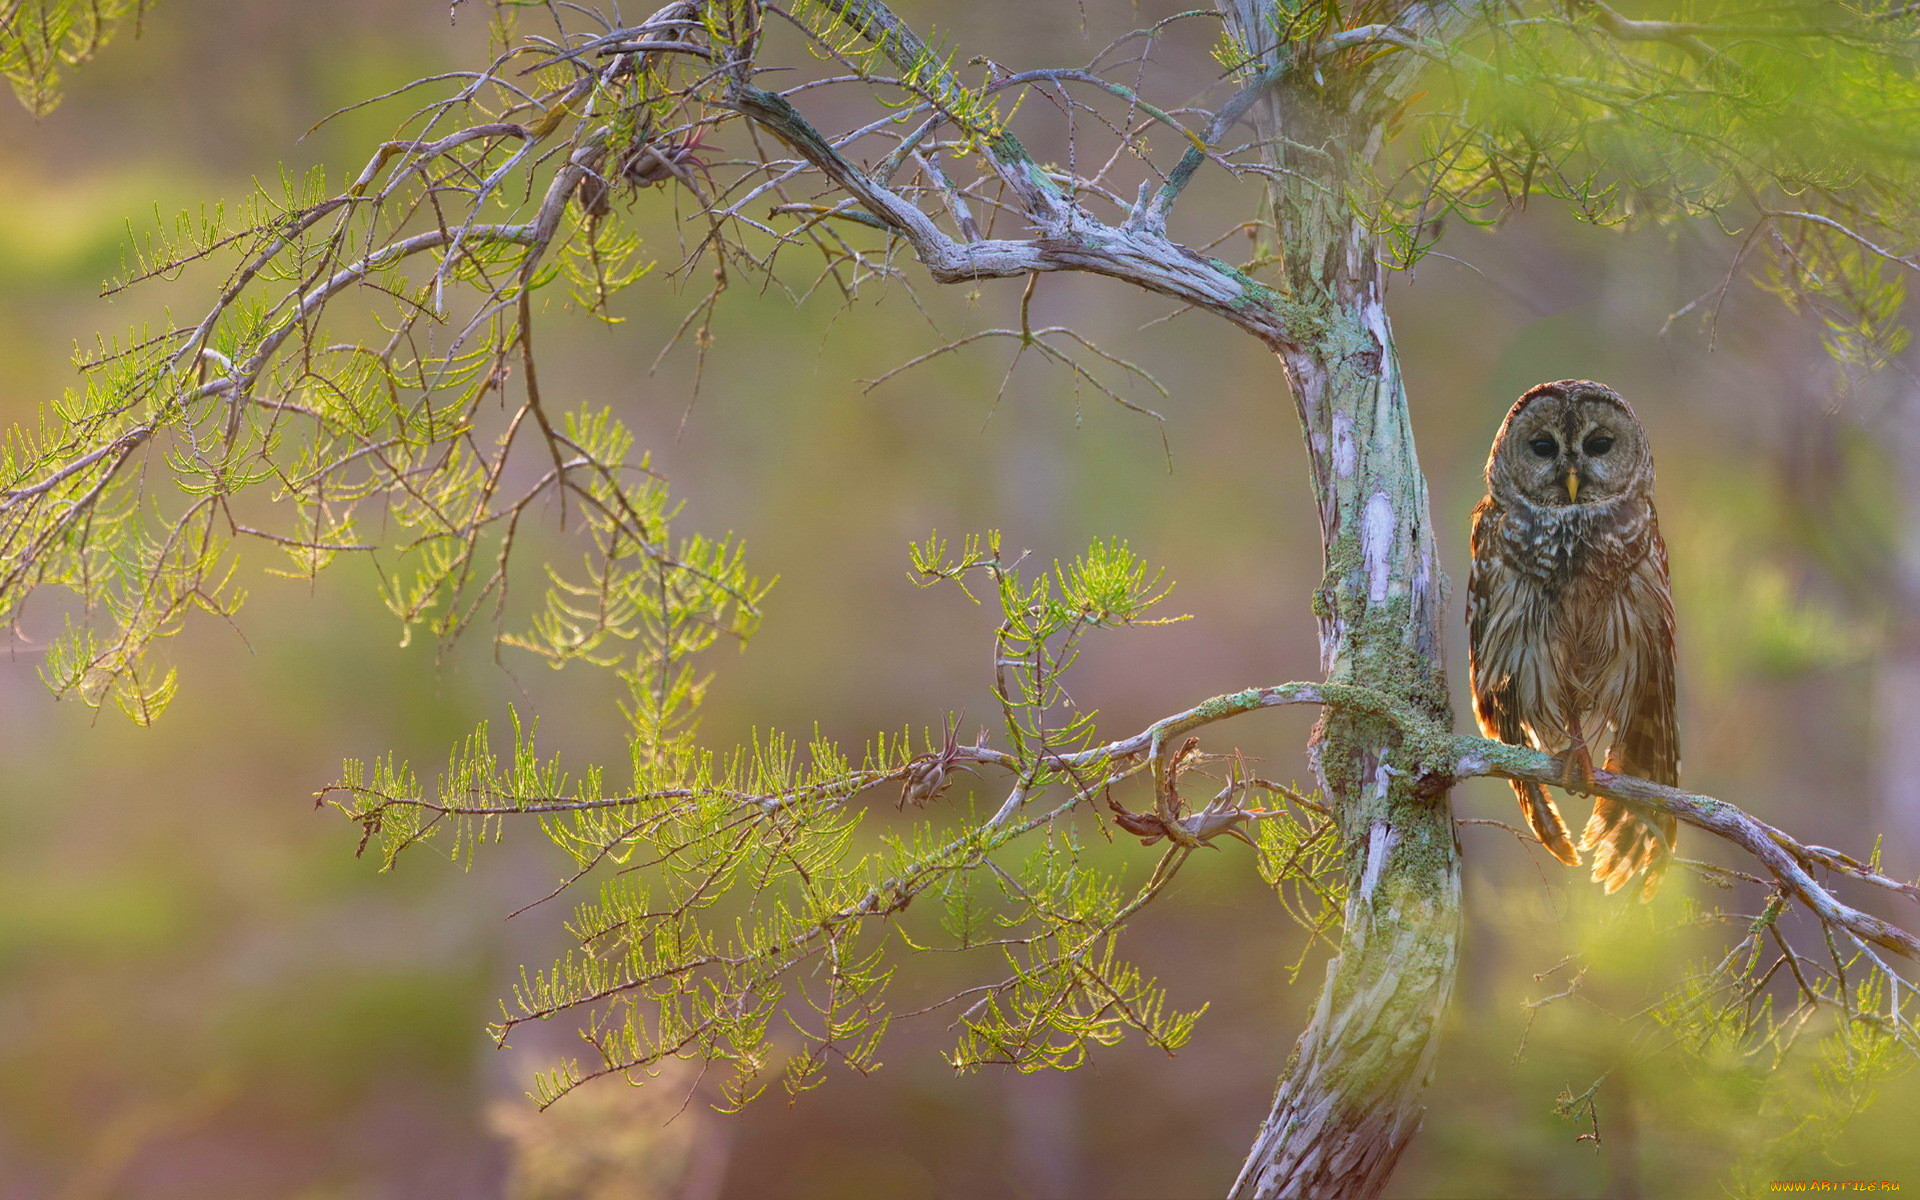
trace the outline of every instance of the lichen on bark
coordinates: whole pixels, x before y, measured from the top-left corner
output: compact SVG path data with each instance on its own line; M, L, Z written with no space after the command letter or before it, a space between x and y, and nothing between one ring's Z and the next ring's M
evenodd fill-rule
M1408 399L1383 302L1384 281L1374 238L1357 217L1347 193L1379 138L1361 103L1284 77L1255 115L1276 169L1269 201L1286 285L1278 304L1292 334L1280 351L1308 449L1324 547L1324 576L1314 598L1327 685L1364 687L1401 711L1403 720L1349 705L1329 705L1315 728L1310 756L1343 835L1348 888L1341 947L1233 1191L1235 1198L1375 1196L1421 1120L1419 1100L1434 1063L1439 1020L1451 995L1460 929L1460 855L1447 798L1453 757L1452 716L1439 631L1446 591L1408 411ZM1267 36L1257 3L1227 7L1238 38L1257 53Z

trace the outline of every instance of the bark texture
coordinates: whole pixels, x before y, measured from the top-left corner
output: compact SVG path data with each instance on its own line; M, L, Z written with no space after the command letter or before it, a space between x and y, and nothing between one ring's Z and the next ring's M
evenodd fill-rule
M1441 636L1446 591L1384 298L1376 241L1351 204L1380 145L1383 106L1396 100L1401 82L1389 75L1341 75L1315 63L1285 61L1298 48L1274 44L1270 4L1247 0L1227 9L1242 43L1263 54L1280 81L1254 114L1277 171L1270 202L1294 320L1282 356L1309 448L1325 551L1325 575L1315 600L1326 679L1387 692L1443 731L1452 729ZM1447 796L1452 772L1444 745L1422 745L1379 717L1329 707L1314 734L1314 768L1338 815L1347 854L1348 889L1341 948L1231 1194L1238 1200L1376 1196L1421 1120L1420 1098L1433 1070L1439 1021L1451 995L1461 927L1459 851Z
M1445 786L1447 767L1382 719L1328 708L1315 732L1314 767L1340 818L1348 860L1342 950L1331 963L1317 1006L1232 1192L1240 1200L1286 1197L1367 1197L1377 1195L1420 1121L1420 1095L1431 1075L1439 1021L1451 994L1461 925L1459 854ZM1438 569L1424 482L1414 457L1405 399L1378 294L1364 294L1336 314L1351 345L1313 348L1288 356L1288 372L1307 427L1320 494L1327 569L1317 601L1327 680L1362 684L1402 698L1443 728L1452 726L1439 643L1445 584Z

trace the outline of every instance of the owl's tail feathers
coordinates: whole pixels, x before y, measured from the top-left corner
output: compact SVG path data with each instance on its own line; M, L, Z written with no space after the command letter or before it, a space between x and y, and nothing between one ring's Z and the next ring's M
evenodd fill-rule
M1640 890L1640 900L1648 902L1657 891L1671 858L1677 826L1672 815L1661 813L1641 813L1623 802L1596 796L1593 812L1583 831L1580 847L1595 852L1592 880L1604 885L1604 890L1610 894L1620 889L1634 875L1643 871L1647 874Z
M1554 857L1569 866L1580 866L1581 859L1573 844L1567 827L1555 803L1541 785L1529 781L1513 780L1512 785L1531 831Z

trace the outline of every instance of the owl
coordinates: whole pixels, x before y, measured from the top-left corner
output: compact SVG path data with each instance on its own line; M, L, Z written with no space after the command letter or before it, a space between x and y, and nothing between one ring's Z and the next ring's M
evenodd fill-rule
M1603 734L1609 739L1605 768L1672 786L1678 783L1674 624L1666 553L1653 505L1654 468L1644 429L1624 398L1591 380L1563 380L1534 386L1513 405L1496 437L1485 469L1488 494L1474 510L1468 606L1471 687L1476 718L1484 736L1564 756L1563 788L1575 793L1592 788L1592 750ZM1643 900L1655 892L1673 849L1674 818L1599 797L1579 843L1594 855L1592 877L1610 893L1644 870ZM1555 803L1540 784L1515 780L1513 785L1531 830L1555 857L1572 866L1581 861Z

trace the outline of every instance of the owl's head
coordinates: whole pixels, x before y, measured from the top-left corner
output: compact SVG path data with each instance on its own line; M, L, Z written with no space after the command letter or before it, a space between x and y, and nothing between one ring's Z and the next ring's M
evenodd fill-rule
M1494 443L1485 471L1490 493L1503 500L1522 498L1536 506L1559 507L1604 503L1651 487L1653 468L1645 432L1631 408L1615 391L1601 384L1584 380L1561 380L1537 385L1522 396L1509 412Z

